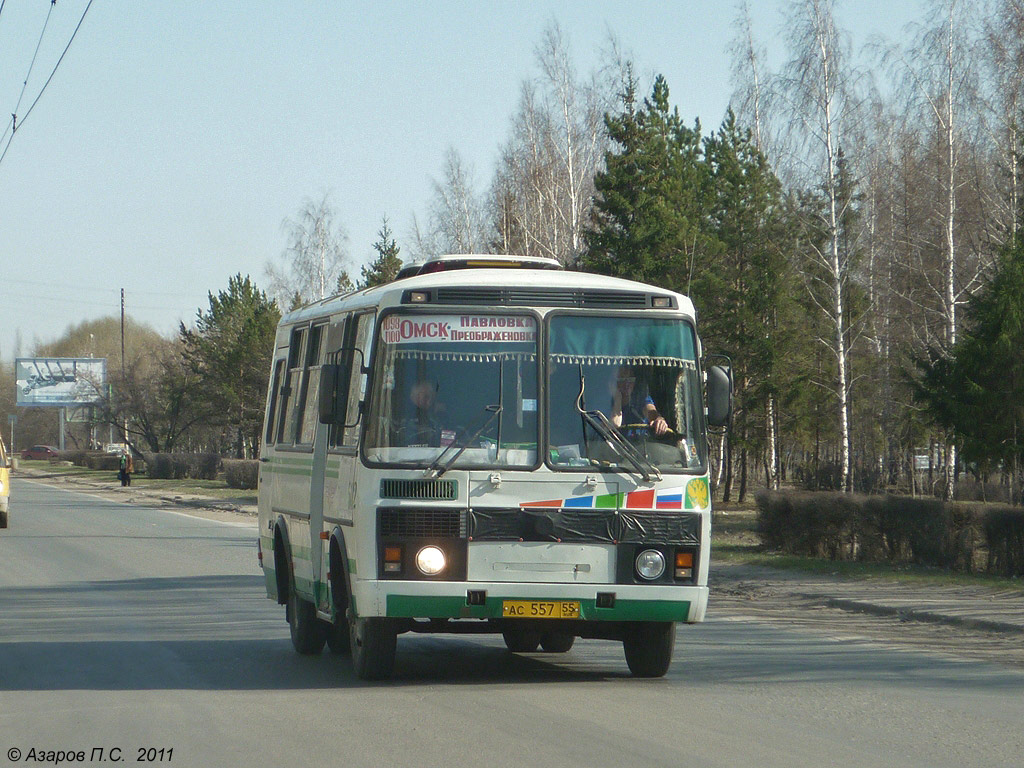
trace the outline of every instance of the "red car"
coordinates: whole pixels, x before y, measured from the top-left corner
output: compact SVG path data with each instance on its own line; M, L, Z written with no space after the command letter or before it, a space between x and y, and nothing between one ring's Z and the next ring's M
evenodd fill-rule
M21 458L27 460L32 459L37 460L48 459L52 457L56 457L58 453L57 449L51 446L45 445L36 445L21 452Z

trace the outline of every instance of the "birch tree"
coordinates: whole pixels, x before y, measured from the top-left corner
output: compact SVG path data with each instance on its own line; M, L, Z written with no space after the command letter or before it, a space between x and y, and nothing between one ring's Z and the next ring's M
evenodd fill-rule
M348 272L349 261L346 249L347 236L338 221L328 194L317 200L307 199L303 204L297 217L285 219L282 225L286 232L288 244L276 263L267 261L265 270L268 280L268 292L283 310L292 308L353 288Z
M433 182L433 198L430 210L430 234L426 237L415 237L414 242L432 249L433 253L417 253L417 258L444 253L482 253L488 250L486 231L487 224L482 202L475 191L472 167L465 163L455 148L451 146L446 153L442 180Z
M840 160L843 132L853 120L856 106L851 90L854 78L847 66L848 48L835 24L833 0L799 0L791 4L786 22L790 57L779 81L779 91L789 123L788 132L800 154L788 158L793 177L820 192L823 204L814 207L814 220L807 223L822 236L805 239L809 264L802 272L810 300L828 320L829 334L818 339L835 360L835 379L831 389L836 398L840 449L840 486L847 491L850 487L850 424L847 331L848 320L844 300L850 275L849 255L841 242L841 220L846 214L840 187Z
M735 32L730 48L732 60L731 73L734 89L731 108L742 123L751 126L754 145L767 159L769 152L766 138L771 134L767 124L770 73L766 69L766 52L755 38L748 1L743 0L738 7L737 17L733 24ZM774 489L779 489L779 449L777 399L769 386L765 407L766 467L767 486Z
M491 205L497 249L554 258L567 265L576 264L585 249L584 236L594 190L593 181L609 142L603 127L603 114L612 108L614 98L610 80L597 71L588 80L580 77L573 63L569 43L556 22L549 25L534 52L540 76L522 83L518 110L513 117L510 137L502 148L499 165L491 191ZM611 65L606 68L613 72L617 66ZM613 58L618 50L612 45Z
M1020 182L1021 120L1024 107L1024 0L999 0L991 6L990 14L983 22L984 78L983 86L986 96L982 105L991 139L999 165L1003 172L1000 187L1002 193L999 200L1000 218L1008 239L1015 237L1019 226L1017 214L1021 204Z
M946 355L958 341L958 309L979 286L985 270L992 260L963 246L959 226L958 196L968 183L962 172L969 143L967 123L977 91L975 59L977 50L970 37L968 15L974 6L954 0L934 0L925 23L915 27L912 41L895 60L908 107L920 120L922 125L933 126L936 150L931 218L939 233L940 255L939 270L922 269L919 276L934 298L941 329L938 345L941 352ZM950 438L943 451L944 495L953 497L956 479L957 445Z

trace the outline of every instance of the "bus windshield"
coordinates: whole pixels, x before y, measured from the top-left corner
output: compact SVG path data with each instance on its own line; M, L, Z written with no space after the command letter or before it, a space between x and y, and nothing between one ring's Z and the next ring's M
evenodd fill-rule
M667 472L703 472L707 465L707 447L704 435L704 419L696 361L696 345L693 327L682 319L557 315L550 318L549 341L548 436L549 464L556 469L599 468L643 474Z
M370 462L429 468L466 467L534 467L538 458L538 401L537 320L529 314L433 314L408 312L388 315L381 324L365 438L365 454Z

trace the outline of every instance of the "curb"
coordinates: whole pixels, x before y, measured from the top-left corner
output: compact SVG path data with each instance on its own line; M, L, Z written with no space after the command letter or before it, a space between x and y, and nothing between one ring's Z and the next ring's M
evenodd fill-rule
M258 514L256 509L223 502L213 499L185 499L168 496L158 495L152 495L151 498L158 499L167 503L175 505L182 506L232 512L253 516Z
M994 632L1024 634L1024 625L1013 623L959 616L911 608L893 606L842 598L825 598L824 603L827 607L836 608L847 611L882 616L894 616L906 621L916 621L949 625ZM802 597L821 600L820 595L803 594Z

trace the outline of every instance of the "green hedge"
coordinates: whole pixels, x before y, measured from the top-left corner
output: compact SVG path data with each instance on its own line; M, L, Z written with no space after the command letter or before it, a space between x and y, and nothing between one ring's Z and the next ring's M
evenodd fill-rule
M765 548L791 554L832 559L900 563L908 562L967 572L983 569L1005 576L1024 576L1024 508L996 504L948 503L934 499L891 496L865 496L828 492L761 492L757 494L758 530Z
M219 455L212 453L193 454L175 453L146 453L145 458L147 477L154 479L180 479L187 478L215 480L221 464L221 459Z
M226 460L222 461L227 487L239 489L256 489L258 485L259 465L259 460Z
M68 461L77 466L94 470L111 471L119 470L120 454L110 454L100 451L70 450L58 452L57 460Z
M86 465L91 469L109 471L118 471L120 466L120 455L114 454L99 454L88 457ZM136 469L138 469L137 463L136 461Z
M1005 505L989 505L989 510L983 521L983 529L987 550L987 568L991 572L1020 576L1024 576L1024 508Z

